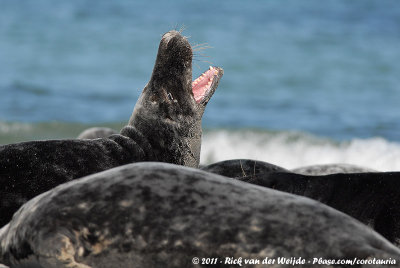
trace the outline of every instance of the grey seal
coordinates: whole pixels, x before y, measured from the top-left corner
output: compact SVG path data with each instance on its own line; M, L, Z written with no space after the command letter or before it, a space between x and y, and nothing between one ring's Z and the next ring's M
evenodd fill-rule
M342 173L318 176L314 175L304 175L287 172L273 172L238 178L236 178L242 181L290 193L308 197L323 203L347 214L364 223L372 228L397 246L400 246L400 225L398 224L400 217L400 194L398 190L400 187L400 172L378 172L348 173L350 174Z
M390 260L398 263L400 259L400 250L363 224L344 214L313 200L233 180L225 177L191 168L163 163L147 163L131 164L94 174L59 186L30 200L15 214L11 222L0 230L0 262L13 267L133 267L197 267L195 257L201 263L207 258L217 258L216 264L209 267L237 267L233 259L269 259L300 257L305 260L303 267L328 267L320 263L316 263L314 258L355 260ZM357 267L382 267L379 265L357 265ZM268 267L283 267L277 263ZM250 267L265 267L264 263ZM349 267L343 264L334 267ZM400 267L397 263L389 267Z
M192 82L192 49L187 39L176 31L169 31L161 39L155 64L150 80L144 88L140 97L136 104L128 125L122 129L120 133L106 138L90 140L58 140L25 142L0 146L0 227L8 222L15 211L25 202L35 196L64 182L125 164L142 161L159 161L194 167L198 166L200 155L201 135L201 120L205 107L216 89L224 71L218 67L211 67L198 78Z
M113 129L105 127L91 127L93 128L89 128L83 131L78 135L77 139L91 139L102 138L106 138L114 134L118 134L118 132Z

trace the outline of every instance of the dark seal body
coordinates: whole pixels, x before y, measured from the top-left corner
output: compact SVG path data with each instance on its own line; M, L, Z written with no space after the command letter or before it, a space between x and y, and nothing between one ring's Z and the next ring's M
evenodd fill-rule
M176 31L172 31L163 35L160 44L152 75L136 105L128 125L122 129L120 133L106 138L90 140L59 140L26 142L0 146L0 227L8 222L15 211L24 203L31 198L64 182L128 163L143 161L155 161L166 162L194 167L198 166L200 154L201 134L201 119L206 105L214 92L223 73L222 69L215 67L210 69L205 77L209 84L200 88L202 96L198 96L199 87L194 87L192 92L192 49L186 38ZM200 85L206 82L199 78Z
M321 202L347 214L355 218L369 226L379 233L395 245L400 246L400 225L398 224L400 219L400 193L398 190L400 187L400 172L357 173L346 174L342 173L318 176L309 176L292 173L277 173L259 174L255 176L244 177L239 179L250 183L286 192L311 198Z
M162 163L136 163L106 171L64 184L29 201L16 213L11 222L0 230L0 262L13 267L134 267L198 267L192 261L194 257L203 258L218 258L218 263L210 267L237 267L236 263L226 264L226 257L259 259L285 257L301 257L308 261L314 258L335 259L390 259L400 261L400 251L372 230L348 216L313 200L237 181L214 174L185 167ZM307 262L303 267L326 267L326 265L313 265ZM378 265L360 265L356 267L382 267ZM388 265L384 267L400 267L400 265ZM250 267L266 267L260 264ZM277 265L268 267L283 267Z
M398 223L400 219L400 193L398 190L400 187L400 172L367 172L367 169L351 165L344 165L340 164L335 170L349 171L364 171L360 173L342 173L316 176L316 172L333 171L334 165L327 165L309 166L310 170L301 170L307 174L311 172L311 175L303 175L294 173L266 162L244 159L237 159L218 162L208 166L202 167L203 170L258 185L294 194L308 197L324 203L355 218L371 227L390 241L400 247L400 226Z
M305 175L326 175L340 173L351 173L374 172L378 172L372 169L349 164L326 164L305 166L289 170L284 168L267 162L249 159L233 159L231 160L225 160L201 167L201 169L210 172L233 178L243 177L274 172L292 172Z

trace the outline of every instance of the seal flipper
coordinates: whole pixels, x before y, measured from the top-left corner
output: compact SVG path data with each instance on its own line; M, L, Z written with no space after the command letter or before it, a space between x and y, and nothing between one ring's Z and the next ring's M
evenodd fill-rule
M116 141L119 144L127 149L127 151L134 153L131 157L134 159L147 159L150 161L159 161L157 157L154 153L151 145L147 137L138 131L133 127L128 125L121 129L120 135L118 134L111 135L109 138ZM130 149L140 145L140 151L139 153Z

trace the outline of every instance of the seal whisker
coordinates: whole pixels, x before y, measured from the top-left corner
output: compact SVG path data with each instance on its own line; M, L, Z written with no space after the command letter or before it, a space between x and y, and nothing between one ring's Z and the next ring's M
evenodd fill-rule
M210 46L202 46L200 47L201 46L193 48L193 52L194 50L195 52L211 48L214 48Z
M242 161L240 159L240 166L242 171L243 177L247 177L247 176L244 170L242 165Z
M196 53L193 55L197 58L205 57L206 58L212 58L210 56L200 53Z
M212 65L214 65L214 63L210 61L203 60L197 59L193 59L193 61L197 61L206 63Z
M203 51L199 50L194 50L193 52L193 56L196 57L205 57L209 58L210 56L204 53Z
M186 30L186 26L184 25L182 25L180 29L178 31L181 35L182 33L182 32ZM187 38L188 38L188 37L187 36Z
M193 46L197 47L196 46L206 45L209 43L205 42L204 43L200 43L192 45Z
M194 61L193 60L193 64L199 69L201 69L199 65ZM198 61L200 60L195 60Z
M174 28L173 26L173 30L174 30L180 34L182 34L183 31L186 30L186 27L183 23L179 28L179 23L175 23Z
M212 47L207 44L209 43L197 43L199 44L195 44L191 45L193 49L199 47L205 46L206 47Z

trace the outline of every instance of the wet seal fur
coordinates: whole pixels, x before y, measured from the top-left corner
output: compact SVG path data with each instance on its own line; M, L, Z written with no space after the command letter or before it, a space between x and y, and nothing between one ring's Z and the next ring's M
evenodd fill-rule
M234 160L222 161L208 166L202 167L202 170L233 178L250 183L314 199L345 213L355 218L369 226L379 233L400 248L400 226L398 223L400 219L400 193L398 190L400 187L400 172L377 172L343 173L324 175L308 175L296 174L266 162L244 159L238 159Z
M311 261L315 258L334 259L396 259L398 264L390 267L400 267L400 250L392 245L378 234L352 218L320 203L310 199L245 183L196 169L163 163L135 163L116 168L63 184L29 201L16 213L11 222L0 230L0 262L13 267L145 267L198 267L192 263L192 257L207 258L255 258L300 257ZM315 265L307 264L302 267L326 267L326 265ZM214 267L238 267L219 263ZM382 267L378 265L361 265L357 267ZM266 265L252 265L252 267L263 267Z
M64 182L125 164L142 161L160 161L193 167L197 167L199 163L201 140L201 119L206 105L213 94L223 73L222 68L214 67L207 71L205 78L209 84L201 87L192 87L192 49L187 39L176 31L170 31L162 37L151 78L136 104L128 125L122 129L120 133L106 138L90 140L58 140L26 142L0 146L0 227L8 222L16 210L29 199ZM197 78L198 84L203 84L205 79Z

